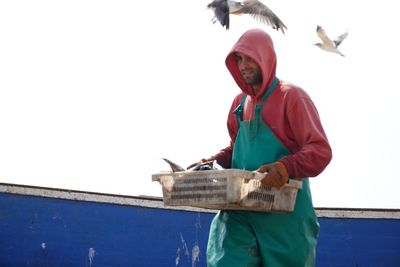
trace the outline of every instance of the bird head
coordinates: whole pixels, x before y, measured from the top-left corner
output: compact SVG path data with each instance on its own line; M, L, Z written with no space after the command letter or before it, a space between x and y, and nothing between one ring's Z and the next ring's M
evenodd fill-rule
M207 5L207 9L215 10L216 6L216 3L217 2L213 1L208 4Z

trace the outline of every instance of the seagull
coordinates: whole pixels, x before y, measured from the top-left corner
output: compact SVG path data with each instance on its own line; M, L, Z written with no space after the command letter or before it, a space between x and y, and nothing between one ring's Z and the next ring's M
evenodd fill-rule
M322 43L315 43L314 45L318 46L321 49L329 52L336 53L344 57L345 56L338 48L344 39L348 36L348 32L346 32L335 38L337 39L332 40L327 36L324 30L321 26L317 25L316 32L318 36L322 41Z
M261 22L271 26L273 29L280 30L284 33L284 30L287 29L283 22L274 14L272 10L258 0L247 0L239 2L232 0L214 0L206 6L209 9L214 10L214 16L212 21L214 23L218 20L224 28L229 29L229 15L232 14L236 15L249 14L255 19Z

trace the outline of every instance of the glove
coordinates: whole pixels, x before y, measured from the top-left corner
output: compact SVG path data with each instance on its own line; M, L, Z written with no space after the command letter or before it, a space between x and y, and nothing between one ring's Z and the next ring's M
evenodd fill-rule
M258 169L255 171L263 173L267 172L267 175L261 181L261 183L268 186L272 186L280 188L281 187L286 184L289 180L289 176L286 168L284 164L283 163L278 161L270 164L263 165Z

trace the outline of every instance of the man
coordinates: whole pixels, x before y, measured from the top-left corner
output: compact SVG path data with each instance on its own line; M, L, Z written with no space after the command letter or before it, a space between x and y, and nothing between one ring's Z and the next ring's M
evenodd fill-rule
M303 180L303 188L298 191L294 212L288 213L236 211L220 211L215 217L211 225L207 250L208 267L221 266L231 267L236 266L300 267L315 266L315 251L319 230L319 226L311 198L308 177L314 177L321 173L330 162L332 155L330 146L320 121L318 113L312 101L305 91L299 87L279 80L275 75L277 62L272 40L268 34L261 30L256 29L245 32L234 46L226 59L226 65L242 92L235 97L229 112L227 125L231 140L230 145L212 157L203 161L215 159L222 167L269 172L262 181L263 184L280 187L287 183L289 178Z

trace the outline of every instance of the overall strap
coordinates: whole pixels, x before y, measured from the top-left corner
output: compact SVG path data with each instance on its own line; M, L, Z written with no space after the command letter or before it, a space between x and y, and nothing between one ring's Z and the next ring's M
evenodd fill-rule
M266 92L263 96L261 101L260 104L256 105L255 109L256 111L260 110L265 100L272 92L275 89L279 82L279 78L275 77L273 82L269 87ZM240 103L235 109L233 112L236 114L238 120L241 121L243 120L243 113L244 103L247 96L247 94L244 94Z
M266 99L272 92L276 87L279 81L278 78L275 77L273 83L272 83L264 94L259 104L256 105L254 113L254 117L252 121L250 123L250 129L252 132L252 136L255 137L258 133L259 128L261 123L262 123L261 117L261 110Z
M244 94L240 103L235 109L233 112L234 113L235 113L238 120L241 121L243 120L243 113L244 103L247 96L247 94Z
M276 77L275 77L273 82L267 90L263 97L262 98L261 103L260 101L261 105L260 103L261 107L262 105L265 100L272 92L276 87L278 85L279 81L280 80Z

